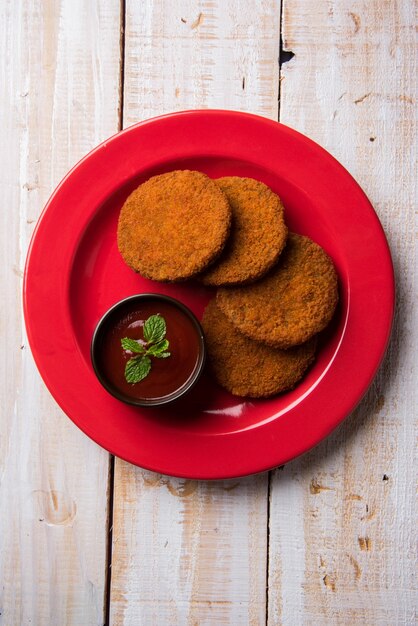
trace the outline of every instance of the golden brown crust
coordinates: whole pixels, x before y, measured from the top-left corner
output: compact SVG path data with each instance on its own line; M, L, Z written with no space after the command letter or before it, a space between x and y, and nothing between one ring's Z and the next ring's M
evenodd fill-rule
M302 377L315 358L316 337L312 339L307 343L288 350L275 349L250 339L240 333L220 310L214 298L209 304L204 313L202 324L205 334L209 360L211 368L219 384L233 394L246 397L268 397L293 388Z
M287 234L287 228L284 221L284 209L280 198L268 187L262 183L251 178L225 177L215 180L228 199L232 210L232 223L231 234L223 252L218 261L201 275L200 279L204 284L214 286L246 284L260 278L274 265L285 245Z
M128 197L123 206L119 217L117 238L119 250L125 262L133 269L147 278L162 281L177 281L189 278L206 268L221 252L229 234L231 219L231 210L226 197L217 184L203 173L186 170L179 170L152 177L141 185Z
M338 301L338 293L337 276L332 262L320 246L313 242L309 238L289 233L287 245L276 267L262 280L248 287L224 288L217 290L217 304L233 324L243 333L249 337L274 347L287 348L303 343L320 331L330 322Z

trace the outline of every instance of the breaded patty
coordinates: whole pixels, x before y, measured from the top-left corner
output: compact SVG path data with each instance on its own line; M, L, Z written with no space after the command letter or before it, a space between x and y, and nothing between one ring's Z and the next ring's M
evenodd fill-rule
M237 330L234 326L218 307L214 298L206 308L202 321L211 369L220 385L235 395L251 397L268 397L293 388L302 377L314 359L316 343L316 337L305 344L286 350L275 349L248 338Z
M320 331L330 322L336 307L338 299L337 277L332 261L321 247L306 237L294 234L289 234L286 246L277 265L265 278L248 287L224 288L219 289L217 295L217 304L233 324L243 333L249 337L274 347L286 348L303 343Z
M287 228L284 221L284 211L281 199L264 184L251 178L226 177L215 180L229 200L232 211L232 222L231 235L219 260L199 277L204 284L213 286L245 284L260 278L274 265L285 245L287 234Z
M186 279L202 271L221 253L229 234L231 219L231 211L227 198L216 183L206 175L196 171L180 170L152 177L136 189L124 203L119 217L117 238L119 250L125 262L133 269L145 277L160 281L177 281Z

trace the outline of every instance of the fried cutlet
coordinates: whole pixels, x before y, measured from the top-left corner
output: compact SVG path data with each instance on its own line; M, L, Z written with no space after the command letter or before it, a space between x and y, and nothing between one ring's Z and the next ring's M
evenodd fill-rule
M152 177L141 185L127 198L120 212L117 237L118 247L125 262L134 270L147 278L162 281L179 281L189 278L205 269L221 252L229 234L231 221L231 211L227 198L218 185L206 175L197 171L179 170Z
M250 338L278 348L287 348L303 343L327 326L333 316L338 300L337 276L331 260L321 247L306 237L294 234L289 234L286 247L281 255L278 263L269 274L258 282L247 287L222 288L217 291L217 304L235 327Z
M210 367L220 385L235 395L257 398L262 397L268 397L293 388L302 377L314 359L316 341L315 337L306 343L296 347L286 350L275 349L248 338L237 330L227 317L223 314L213 298L204 312L202 323L205 335Z
M201 275L200 280L206 285L217 286L236 285L249 283L261 277L274 265L285 245L287 234L287 228L284 221L284 211L281 199L264 184L251 178L226 177L215 180L228 199L232 210L232 222L231 235L219 260Z

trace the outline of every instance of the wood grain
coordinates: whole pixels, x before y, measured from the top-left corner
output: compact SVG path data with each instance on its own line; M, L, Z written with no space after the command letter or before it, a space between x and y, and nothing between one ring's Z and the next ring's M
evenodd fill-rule
M266 599L267 475L216 483L185 481L148 473L117 460L115 470L114 513L111 594L111 624L158 626L180 624L223 624L256 625L265 623ZM240 2L188 1L172 3L167 0L160 2L127 2L125 62L124 123L128 125L145 118L179 109L216 107L246 110L277 119L279 28L279 3L265 0L249 1L244 12Z
M0 4L0 109L2 136L0 147L0 183L2 203L0 214L0 275L3 303L0 316L1 354L0 524L0 624L7 626L26 624L102 625L106 568L108 454L83 435L59 409L46 390L35 368L24 333L21 309L21 282L28 243L41 210L53 188L77 160L100 141L118 129L119 7L113 2L50 1L30 0L19 2L7 0Z
M395 326L387 356L367 396L339 430L313 451L273 474L271 494L268 624L375 625L415 624L414 573L417 569L414 458L416 435L416 344L417 312L412 303L416 294L416 277L414 197L416 174L416 116L417 80L414 2L348 1L310 3L302 0L283 0L283 45L296 56L282 68L280 119L319 142L342 162L361 184L371 200L385 228L392 251L398 288Z
M121 461L115 461L110 623L114 625L263 625L273 625L411 625L416 623L416 509L413 495L417 405L416 394L417 311L414 201L416 197L417 50L414 0L283 0L283 48L296 54L281 70L280 120L315 139L337 157L359 181L373 203L386 230L393 255L398 290L394 332L386 358L371 389L357 409L336 432L313 451L273 473L269 503L267 475L214 483L179 480L144 471ZM0 281L4 301L0 313L1 356L0 361L0 626L39 624L98 625L105 622L108 455L76 429L51 398L40 379L27 346L21 311L21 282L28 243L41 210L53 188L79 158L119 127L121 5L118 0L5 0L0 3L0 199ZM230 107L278 119L280 8L278 0L141 0L126 0L124 126L154 115L187 108ZM268 605L265 599L268 567Z
M124 125L129 125L143 119L177 110L204 108L224 108L247 111L278 119L278 89L279 69L278 65L280 16L278 3L274 0L247 0L244 11L241 0L182 0L174 2L167 0L135 2L127 0L125 60Z

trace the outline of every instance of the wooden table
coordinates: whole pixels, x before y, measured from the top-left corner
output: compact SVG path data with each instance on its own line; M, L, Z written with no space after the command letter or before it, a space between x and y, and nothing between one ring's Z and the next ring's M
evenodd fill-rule
M415 361L418 332L414 254L414 185L416 178L416 44L414 0L129 0L4 0L0 1L1 229L1 304L0 573L0 625L214 625L415 625L417 600L414 590L416 560L414 490L414 422L417 414ZM114 458L83 435L58 408L39 377L25 338L21 309L21 282L27 247L37 219L49 195L71 166L100 141L137 121L166 112L200 107L227 108L252 112L284 122L318 141L347 167L368 194L384 226L392 250L397 282L396 321L386 359L364 400L339 429L312 452L269 474L215 483L179 480L147 472Z

